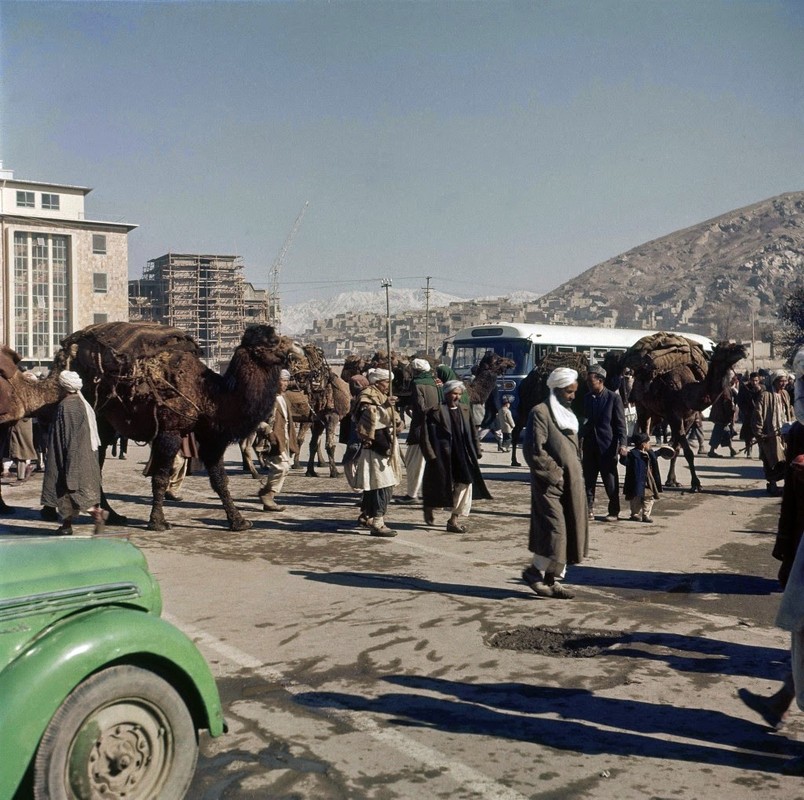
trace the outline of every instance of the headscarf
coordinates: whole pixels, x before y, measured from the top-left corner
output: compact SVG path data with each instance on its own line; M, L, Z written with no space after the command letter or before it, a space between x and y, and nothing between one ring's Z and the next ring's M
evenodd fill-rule
M374 368L369 370L367 375L369 383L372 385L380 381L390 381L390 370L379 368Z
M76 372L68 371L62 371L59 375L58 381L60 385L72 394L77 394L83 404L88 424L90 434L91 448L94 451L98 451L100 444L100 440L94 411L80 391L83 385L81 378Z
M280 380L285 380L290 381L291 377L291 376L290 372L286 369L282 369L280 372Z
M411 368L414 373L423 373L431 371L431 366L430 362L425 359L419 358L414 358L411 363Z
M455 379L446 382L443 386L443 391L444 395L454 391L459 390L462 392L465 391L465 385L462 381Z
M563 367L558 367L551 372L547 379L547 385L551 390L559 388L564 388L578 381L578 372L574 369Z

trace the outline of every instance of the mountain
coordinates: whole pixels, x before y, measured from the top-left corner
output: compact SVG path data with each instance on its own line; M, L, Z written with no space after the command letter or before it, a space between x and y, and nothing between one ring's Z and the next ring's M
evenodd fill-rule
M750 338L752 317L767 328L777 325L775 314L792 289L804 286L804 191L783 194L728 213L646 243L595 266L543 296L535 305L541 312L537 321L555 321L578 324L612 324L621 327L645 327L695 331L719 338Z
M314 320L329 319L347 311L370 312L384 315L386 311L386 291L382 289L374 292L357 291L341 293L331 298L309 301L284 308L282 312L282 332L289 335L299 335L311 327ZM388 295L392 314L410 310L424 309L426 305L425 290L419 289L389 288ZM460 302L465 299L431 289L429 303L431 308L442 307L454 302Z

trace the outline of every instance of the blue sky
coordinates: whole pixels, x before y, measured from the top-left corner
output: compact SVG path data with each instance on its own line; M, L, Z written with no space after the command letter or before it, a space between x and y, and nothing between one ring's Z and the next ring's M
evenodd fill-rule
M350 289L379 289L379 277L392 277L395 287L420 287L429 274L434 288L465 297L522 289L543 292L618 253L656 237L780 193L804 189L804 2L631 1L545 2L151 2L0 2L0 158L16 177L91 186L87 216L138 223L130 238L130 275L138 278L147 260L169 251L241 254L249 281L267 288L272 264L305 201L310 204L281 271L281 290L285 305Z

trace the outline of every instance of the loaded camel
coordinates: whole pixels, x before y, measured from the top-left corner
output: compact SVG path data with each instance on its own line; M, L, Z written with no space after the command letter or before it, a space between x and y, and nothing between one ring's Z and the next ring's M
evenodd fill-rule
M298 444L300 449L305 439L307 430L311 429L311 436L306 476L317 477L314 466L321 434L325 433L325 447L331 478L341 475L336 466L335 450L340 422L350 411L350 394L348 384L332 372L320 348L314 345L307 345L303 347L304 358L294 363L291 373L291 386L295 387L287 391L286 396L294 422L299 424ZM265 467L264 456L268 440L262 435L263 425L258 431L240 441L240 445L243 458L244 471L249 471L253 478L259 478L253 462L255 450L261 464ZM292 468L298 468L300 455L296 454Z
M288 337L280 337L271 326L259 325L246 329L224 375L216 374L202 363L196 341L179 329L153 323L114 322L89 326L66 337L55 360L60 367L78 372L84 383L83 393L96 410L102 445L110 444L115 432L139 441L151 441L153 500L148 529L164 532L170 527L164 516L163 501L173 462L185 434L194 434L213 489L221 499L231 531L250 529L251 522L243 518L232 500L223 461L227 445L253 431L273 408L280 371L302 352Z
M17 365L21 359L17 353L5 345L0 345L0 443L4 442L11 427L17 422L27 417L37 416L49 421L58 403L64 395L64 391L58 384L58 376L52 373L44 380L31 381L25 378ZM14 509L4 502L0 485L0 513L13 513Z
M691 491L701 492L701 483L694 468L694 455L686 437L696 412L705 410L729 383L733 374L733 366L746 356L746 347L741 344L722 342L716 345L708 365L702 347L693 341L674 334L658 333L642 338L623 355L620 364L621 368L630 367L634 372L634 384L630 399L636 404L638 430L649 433L652 422L663 418L668 422L671 433L671 444L674 451L665 485L672 488L680 486L675 474L675 466L679 449L683 453L691 473Z

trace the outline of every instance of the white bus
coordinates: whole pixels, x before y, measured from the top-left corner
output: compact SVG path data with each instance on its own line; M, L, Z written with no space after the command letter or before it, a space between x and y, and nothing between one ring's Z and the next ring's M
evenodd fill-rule
M591 362L601 361L608 351L624 352L641 338L659 332L654 330L513 323L479 325L463 329L444 340L442 347L442 360L449 364L463 380L471 376L471 369L490 350L515 361L515 366L497 381L497 407L502 395L509 396L514 411L517 404L517 387L521 381L548 352L584 352ZM706 337L686 332L679 334L701 344L708 356L714 348L714 342Z

